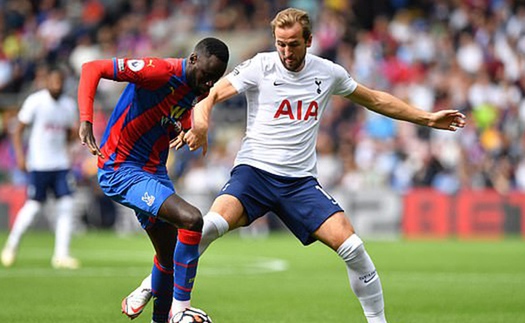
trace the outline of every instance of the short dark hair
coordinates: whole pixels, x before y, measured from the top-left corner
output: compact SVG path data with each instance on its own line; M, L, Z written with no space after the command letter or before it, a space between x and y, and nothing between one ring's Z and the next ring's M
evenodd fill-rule
M47 72L46 74L48 75L55 74L55 73L60 75L62 79L65 79L67 75L67 73L65 67L61 65L53 64L55 65L48 65L46 66Z
M207 57L211 56L215 56L221 61L227 64L229 59L229 53L228 46L222 41L216 38L209 37L203 39L196 44L195 48L195 52L200 53L198 54L203 54Z

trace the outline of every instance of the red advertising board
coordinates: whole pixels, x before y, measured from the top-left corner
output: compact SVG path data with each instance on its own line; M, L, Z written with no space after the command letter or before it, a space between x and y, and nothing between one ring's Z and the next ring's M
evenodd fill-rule
M26 198L26 186L17 186L6 184L8 185L0 185L0 203L7 205L8 209L8 224L9 228L13 225L16 215L25 202Z
M410 238L441 238L456 237L462 239L495 239L502 238L508 231L521 233L525 237L525 192L513 192L507 195L502 195L494 190L463 190L454 195L448 195L429 188L415 189L406 194L404 201L404 209L402 230L405 237ZM511 214L509 210L517 211L517 217ZM520 228L513 228L516 224Z
M404 199L404 212L402 222L402 226L403 232L406 237L417 238L421 238L425 237L432 238L447 238L451 232L451 200L449 196L436 190L428 188L413 190L406 195Z

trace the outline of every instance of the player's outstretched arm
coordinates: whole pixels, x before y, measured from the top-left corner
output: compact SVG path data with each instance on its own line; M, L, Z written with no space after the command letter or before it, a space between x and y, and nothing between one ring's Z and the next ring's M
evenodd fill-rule
M456 110L443 110L432 113L419 109L408 104L396 97L388 93L382 91L372 90L362 85L358 85L354 92L346 97L352 101L380 114L396 119L401 120L408 121L416 124L444 130L454 131L465 126L465 115Z
M190 150L192 151L202 147L203 151L203 155L205 155L207 151L207 136L209 125L209 120L213 106L218 103L222 102L237 94L238 92L226 78L221 78L212 88L208 96L197 104L193 110L192 115L193 116L191 129L185 134L184 139Z

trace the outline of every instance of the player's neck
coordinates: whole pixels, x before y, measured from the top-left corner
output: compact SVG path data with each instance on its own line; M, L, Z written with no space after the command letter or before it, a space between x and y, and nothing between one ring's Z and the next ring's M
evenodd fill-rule
M283 61L281 61L282 66L289 72L294 73L298 73L302 71L305 67L306 63L306 54L302 61L300 65L296 68L292 70L292 69L287 68Z

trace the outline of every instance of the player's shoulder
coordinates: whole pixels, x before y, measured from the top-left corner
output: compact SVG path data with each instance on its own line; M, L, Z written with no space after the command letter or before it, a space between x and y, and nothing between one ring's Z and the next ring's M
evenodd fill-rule
M258 62L263 66L272 66L276 64L279 60L279 57L277 52L273 51L274 52L260 52L255 55L252 59L252 61Z
M252 57L243 61L235 67L231 74L231 75L236 76L242 71L251 71L248 73L257 74L260 72L265 72L273 70L275 63L275 59L279 59L276 52L259 52Z
M269 52L258 52L254 57L254 58L262 60L273 60L278 59L278 53L275 51L271 51Z
M178 77L182 76L183 73L185 69L185 59L181 58L157 58L158 61L163 65L166 70L168 74L176 75ZM153 65L155 62L154 60Z
M171 66L177 67L183 65L184 59L182 58L155 58L157 59L165 62Z
M74 107L76 110L76 100L71 96L67 94L62 94L60 98L60 102L61 102L69 107Z
M49 95L47 89L39 89L29 94L27 97L28 100L32 100L41 99L46 97Z
M307 56L308 64L308 68L310 72L314 72L320 74L328 74L334 77L345 77L349 75L346 69L341 65L331 60L309 53Z
M117 63L119 71L123 72L128 69L133 72L147 71L150 70L163 69L168 71L182 69L183 59L179 58L173 58L151 57L142 57L140 58L130 58L118 59Z
M29 106L41 104L47 102L47 100L49 96L48 91L45 89L41 89L28 94L24 101L25 106Z
M313 66L320 69L324 69L328 68L332 69L336 66L339 65L334 62L328 59L318 56L314 54L308 53L307 55L307 59L311 62Z

